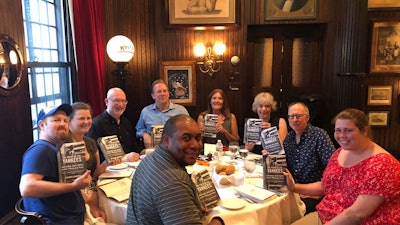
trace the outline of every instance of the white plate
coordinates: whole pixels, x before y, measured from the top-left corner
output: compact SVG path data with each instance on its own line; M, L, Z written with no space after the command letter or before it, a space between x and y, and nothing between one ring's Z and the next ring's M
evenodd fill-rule
M227 209L235 210L240 209L244 207L245 207L246 203L247 202L242 199L236 198L225 198L227 199L222 199L222 203L221 206Z
M123 164L125 164L129 166L130 167L137 168L140 162L141 161L136 161L134 162L123 162Z
M108 169L113 170L120 170L125 169L129 166L128 165L124 163L120 163L120 164L108 166Z

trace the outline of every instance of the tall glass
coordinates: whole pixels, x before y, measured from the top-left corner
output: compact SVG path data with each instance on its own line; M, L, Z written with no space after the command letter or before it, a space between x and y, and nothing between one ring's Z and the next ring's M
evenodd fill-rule
M238 145L231 145L230 143L229 148L229 150L232 154L231 159L234 160L235 160L235 156L238 151L239 147Z

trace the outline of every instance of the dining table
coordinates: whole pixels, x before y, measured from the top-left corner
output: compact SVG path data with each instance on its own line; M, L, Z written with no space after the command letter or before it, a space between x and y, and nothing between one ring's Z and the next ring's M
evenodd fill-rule
M237 188L246 185L253 185L259 187L263 187L262 165L258 163L254 172L250 174L243 171L243 179L238 179L224 184L218 183L219 179L213 179L216 189L221 200L219 204L210 210L208 215L204 217L203 224L207 224L213 217L218 216L224 219L225 224L234 225L259 225L263 224L284 225L288 225L301 218L305 212L305 205L301 200L298 194L288 191L273 191L277 194L261 202L252 201L238 194ZM106 213L109 223L118 224L125 224L127 212L127 201L119 202L112 198L108 198L102 190L98 187L99 205ZM187 167L188 173L201 169L207 169L213 178L217 177L214 168L218 162L210 161L209 166L199 165L195 164ZM139 161L123 170L132 170L131 179L134 175L135 168L141 163ZM238 170L243 167L243 160L235 159ZM107 179L116 178L100 176L99 183L107 183ZM249 157L257 158L257 155L250 153ZM220 204L226 203L229 199L230 204ZM113 172L107 169L106 173Z

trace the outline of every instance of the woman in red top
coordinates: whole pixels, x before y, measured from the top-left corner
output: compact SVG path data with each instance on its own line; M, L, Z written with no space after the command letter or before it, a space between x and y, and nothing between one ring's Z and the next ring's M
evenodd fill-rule
M400 163L384 149L371 140L367 116L361 111L357 109L346 109L338 114L333 121L335 125L334 136L336 140L341 146L332 156L324 172L322 181L309 184L295 184L290 173L287 171L287 179L288 189L294 192L307 195L324 195L323 199L317 207L318 215L323 224L327 225L338 224L342 225L353 224L373 225L390 224L400 224ZM307 216L302 219L307 220Z

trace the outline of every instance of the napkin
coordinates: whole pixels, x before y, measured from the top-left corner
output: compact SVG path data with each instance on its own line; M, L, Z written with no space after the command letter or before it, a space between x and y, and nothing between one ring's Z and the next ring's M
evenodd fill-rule
M245 177L243 171L239 170L236 170L234 174L228 175L220 175L216 173L213 173L212 179L214 183L217 187L220 187L226 185L230 185L239 186L243 184L244 183L244 179Z

